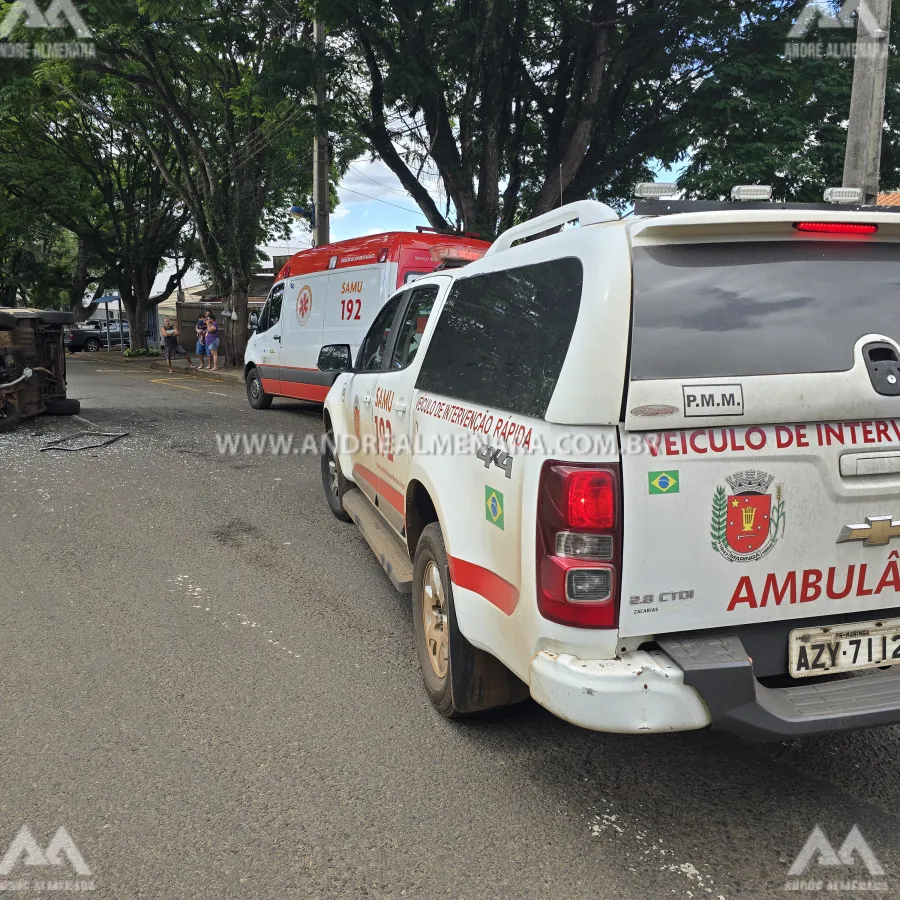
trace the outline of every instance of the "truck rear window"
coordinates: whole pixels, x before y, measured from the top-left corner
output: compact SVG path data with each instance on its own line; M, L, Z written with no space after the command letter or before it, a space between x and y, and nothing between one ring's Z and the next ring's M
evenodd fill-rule
M700 243L634 248L632 380L831 372L852 368L854 343L863 335L876 332L900 341L900 245L887 243L787 241Z

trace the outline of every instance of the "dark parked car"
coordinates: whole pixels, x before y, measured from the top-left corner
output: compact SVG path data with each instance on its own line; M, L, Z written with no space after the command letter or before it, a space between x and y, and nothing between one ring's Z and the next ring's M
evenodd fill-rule
M80 401L66 398L66 379L64 341L64 327L73 324L74 316L67 312L5 308L0 310L0 432L12 429L21 419L43 413L54 415L74 415L80 411Z
M79 351L92 352L97 352L103 348L107 347L107 331L105 327L90 327L83 326L69 329L66 334L66 347L72 354ZM114 347L122 347L123 336L126 344L130 346L130 335L129 328L126 322L122 331L117 325L109 328L109 346Z

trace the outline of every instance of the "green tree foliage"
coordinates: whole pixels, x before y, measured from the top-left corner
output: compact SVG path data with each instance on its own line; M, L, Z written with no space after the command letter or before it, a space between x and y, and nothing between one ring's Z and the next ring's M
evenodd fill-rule
M852 59L785 57L788 34L806 0L713 0L709 2L642 0L627 4L600 0L332 0L325 11L340 42L341 58L357 62L347 77L365 81L355 116L370 146L395 173L435 227L443 230L455 224L491 234L523 217L542 213L561 203L593 196L624 207L635 182L651 178L660 164L688 164L683 183L694 195L725 196L733 183L772 182L778 197L791 200L820 200L823 186L840 184L852 77ZM900 56L892 52L882 166L883 183L897 187ZM416 176L426 164L437 170L448 202L442 209ZM854 41L855 31L814 27L806 41ZM900 0L893 13L894 36L900 23Z
M771 184L776 199L805 202L821 201L824 187L841 185L853 72L852 58L840 55L853 46L856 30L815 27L795 42L786 37L799 5L759 4L747 17L746 24L732 51L699 86L685 112L690 125L682 159L690 154L687 168L679 181L693 195L712 199L727 196L732 185L747 183ZM900 0L896 0L892 12L892 32L881 161L881 184L888 189L900 188L900 60L897 37L900 26ZM822 57L810 54L814 47L821 48ZM834 13L842 4L834 3ZM794 49L802 47L804 56Z
M271 226L286 227L285 208L293 202L308 202L311 185L311 145L317 115L311 92L318 60L311 39L311 24L294 5L250 0L148 0L142 3L101 1L82 5L97 28L98 58L86 64L129 89L132 103L127 118L91 103L91 113L128 133L149 151L172 198L190 214L204 266L238 318L225 335L228 360L242 362L247 335L247 296L251 277L259 266L258 245L273 236ZM333 153L340 161L345 145L336 137Z
M174 202L148 149L129 132L115 125L116 118L131 118L130 93L123 94L120 84L109 77L48 62L31 71L31 75L8 82L2 96L5 112L0 129L0 176L9 194L79 237L86 252L101 260L108 277L119 289L135 343L140 343L146 327L152 286L165 258L182 243L182 234L190 217L182 204ZM160 153L175 163L171 141ZM110 113L99 119L90 112L94 106ZM73 291L81 278L74 272ZM172 278L168 290L175 288Z
M89 284L98 283L102 266L96 258L89 259L84 242L37 210L0 190L0 306L65 307L79 304ZM72 296L80 283L81 289L77 297Z
M490 234L521 217L546 212L563 202L594 196L625 204L635 182L651 177L654 160L676 156L688 146L688 124L683 113L699 84L729 55L745 21L744 4L733 0L642 0L626 4L608 0L364 0L334 0L322 8L343 44L343 58L356 59L367 84L357 112L358 124L373 149L396 174L436 228L446 229L451 204L463 226ZM445 188L449 204L442 211L416 178L417 169L427 160L434 163Z

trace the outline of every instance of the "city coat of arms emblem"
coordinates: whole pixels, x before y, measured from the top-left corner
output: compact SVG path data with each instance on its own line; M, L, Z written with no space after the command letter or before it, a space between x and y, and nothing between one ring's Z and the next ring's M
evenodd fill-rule
M745 470L726 477L730 492L720 485L714 493L711 526L712 548L729 561L755 561L767 555L785 532L785 511L781 485L776 485L774 498L770 490L775 477L759 470Z

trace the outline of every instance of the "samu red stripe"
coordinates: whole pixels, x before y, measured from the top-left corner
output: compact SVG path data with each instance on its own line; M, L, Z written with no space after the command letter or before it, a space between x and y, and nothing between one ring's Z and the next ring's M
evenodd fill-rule
M505 615L511 615L516 608L519 600L519 590L513 585L493 572L476 564L448 555L451 580L460 587L477 593L499 608Z

